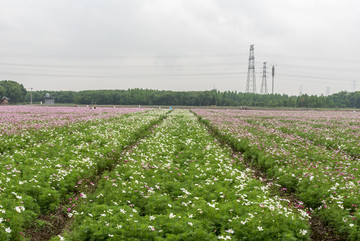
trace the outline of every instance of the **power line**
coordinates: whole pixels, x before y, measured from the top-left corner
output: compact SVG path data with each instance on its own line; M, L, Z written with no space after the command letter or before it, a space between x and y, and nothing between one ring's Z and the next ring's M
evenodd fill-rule
M34 73L1 73L0 71L0 75L13 75L38 76L59 77L63 77L86 78L110 78L133 77L137 78L160 77L189 77L210 76L208 77L215 76L233 76L244 75L247 73L243 72L224 72L202 73L122 73L114 75L90 75L62 74L48 74L40 73L42 74Z

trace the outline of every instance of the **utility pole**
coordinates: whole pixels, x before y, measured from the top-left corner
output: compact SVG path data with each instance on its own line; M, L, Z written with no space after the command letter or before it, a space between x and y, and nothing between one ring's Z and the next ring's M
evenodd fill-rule
M261 92L259 93L264 94L268 94L267 86L266 73L266 62L263 62L263 75L262 77Z
M356 80L354 80L353 83L353 92L357 91L356 90Z
M272 68L272 94L274 94L274 83L275 69L275 65L273 65Z
M31 92L30 91L31 98L30 103L32 106L32 94L33 88L30 88Z
M326 91L326 96L329 96L330 94L330 88L331 87L327 86Z
M249 63L248 68L247 80L246 89L246 93L256 93L256 85L255 70L255 66L254 49L254 45L250 45Z

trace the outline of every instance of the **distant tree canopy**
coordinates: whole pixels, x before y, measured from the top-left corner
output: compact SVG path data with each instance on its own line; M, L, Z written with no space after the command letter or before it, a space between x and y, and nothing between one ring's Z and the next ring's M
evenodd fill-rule
M74 92L76 91L35 91L32 93L33 97L33 102L38 102L42 101L46 93L50 93L51 96L56 98L56 103L86 104L87 105L95 104L104 105L162 105L201 106L227 106L270 107L291 107L314 108L333 108L337 107L342 108L360 108L360 92L341 92L328 96L322 96L310 95L292 96L276 94L270 94L264 95L249 93L244 93L233 91L225 91L223 92L215 90L205 91L167 91L144 89L129 89L127 90L89 90ZM28 92L25 99L26 102L30 102L30 93Z
M1 98L6 95L6 91L4 87L0 85L0 98Z
M50 93L51 96L56 98L56 103L80 104L93 105L91 104L108 105L158 105L199 106L236 106L259 107L290 107L313 108L360 108L360 92L348 92L344 91L327 96L320 96L303 94L299 96L292 96L276 94L268 94L264 95L249 93L243 93L235 91L225 91L223 92L215 90L205 91L172 91L143 89L113 90L95 90L73 91L39 91L27 92L23 85L11 80L2 80L0 83L0 98L3 96L10 98L10 103L17 103L30 102L31 96L34 103L43 101L46 93Z
M4 96L10 98L10 102L13 103L25 102L25 97L27 92L23 85L18 83L14 81L8 80L4 80L0 81L0 98Z

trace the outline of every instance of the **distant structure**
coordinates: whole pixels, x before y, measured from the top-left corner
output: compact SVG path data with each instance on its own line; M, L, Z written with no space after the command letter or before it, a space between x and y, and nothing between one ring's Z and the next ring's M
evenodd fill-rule
M330 87L328 85L326 89L325 95L328 96L330 95Z
M356 80L354 80L353 83L353 92L357 91L356 90Z
M4 96L0 99L0 105L8 105L9 103L9 101L10 99Z
M255 66L254 49L254 45L250 45L249 63L248 68L247 80L246 89L246 93L256 93L256 85L255 70Z
M30 103L32 106L32 94L33 88L29 88L31 89L30 96Z
M54 105L55 101L55 98L50 96L50 95L48 92L45 96L44 100L44 104L47 105Z
M263 65L263 71L262 80L261 89L260 93L263 94L268 94L267 86L266 73L266 62L264 62Z
M274 94L274 83L275 69L275 65L273 65L272 68L272 94Z

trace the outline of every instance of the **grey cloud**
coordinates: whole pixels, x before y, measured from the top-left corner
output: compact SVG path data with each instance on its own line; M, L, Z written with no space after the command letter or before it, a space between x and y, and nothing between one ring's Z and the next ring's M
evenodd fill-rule
M279 0L268 1L264 0L134 0L130 1L100 0L77 1L61 0L50 1L40 0L28 1L13 0L3 2L0 11L0 79L12 79L23 83L27 88L44 89L68 89L72 90L106 88L150 88L184 90L200 90L211 89L214 85L221 90L232 90L245 91L248 53L250 44L255 44L257 85L260 86L262 62L277 64L276 93L298 94L301 85L302 91L312 94L322 94L329 85L332 93L343 90L353 91L353 82L358 80L360 59L358 55L360 35L359 4L356 0L333 1L295 0L291 1Z

